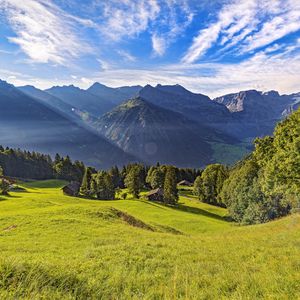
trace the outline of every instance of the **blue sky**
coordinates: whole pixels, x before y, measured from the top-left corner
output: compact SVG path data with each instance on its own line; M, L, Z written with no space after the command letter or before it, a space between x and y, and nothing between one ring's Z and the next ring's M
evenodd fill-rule
M73 84L85 88L97 81L111 86L157 84L181 84L193 91L207 94L212 97L231 92L248 89L270 90L275 89L283 93L300 92L300 0L272 0L268 1L254 0L202 0L80 0L0 0L0 78L17 85L31 84L41 88L46 88L55 85Z

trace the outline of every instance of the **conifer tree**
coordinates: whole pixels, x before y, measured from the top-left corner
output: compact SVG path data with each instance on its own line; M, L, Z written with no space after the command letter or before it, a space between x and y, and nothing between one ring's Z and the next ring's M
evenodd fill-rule
M80 189L80 193L85 196L89 196L91 186L92 172L90 167L87 167L85 170L85 171L82 182Z
M167 166L164 184L164 201L165 203L174 205L175 204L178 202L178 198L177 181L176 171L174 167L170 166L168 168Z
M130 167L130 169L125 178L125 185L128 189L131 194L136 198L139 198L139 194L143 186L141 178L141 170L139 165L134 165Z
M203 181L201 176L198 176L195 181L194 184L194 191L193 191L196 196L197 196L200 201L204 201L205 197L204 187L203 185Z

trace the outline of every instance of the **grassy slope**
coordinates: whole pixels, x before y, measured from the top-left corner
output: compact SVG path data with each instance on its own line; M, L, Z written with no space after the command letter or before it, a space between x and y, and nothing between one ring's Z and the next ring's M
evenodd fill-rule
M231 165L242 159L244 157L251 152L247 147L248 146L252 144L250 143L245 142L238 144L234 145L218 143L210 143L213 151L213 158L215 162L225 164Z
M168 208L157 204L137 200L103 201L93 201L63 196L58 187L63 183L52 181L27 184L27 192L12 193L10 197L2 198L0 216L0 298L45 299L144 299L218 299L222 298L243 299L257 299L262 298L279 299L295 299L300 297L300 215L295 215L263 225L244 227L239 227L225 221L226 210L199 203L189 195L188 191L182 192L179 209ZM133 226L123 220L113 208L124 212L151 226L152 231L139 223L143 228Z

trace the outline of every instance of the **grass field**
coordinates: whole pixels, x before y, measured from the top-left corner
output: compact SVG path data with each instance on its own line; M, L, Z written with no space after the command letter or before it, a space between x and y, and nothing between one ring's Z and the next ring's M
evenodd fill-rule
M58 181L24 183L26 191L13 193L9 196L0 198L0 299L300 299L300 215L296 214L271 223L253 226L241 227L227 221L226 210L201 203L191 196L188 190L181 192L180 204L176 209L140 200L94 201L64 196L60 189L63 183Z

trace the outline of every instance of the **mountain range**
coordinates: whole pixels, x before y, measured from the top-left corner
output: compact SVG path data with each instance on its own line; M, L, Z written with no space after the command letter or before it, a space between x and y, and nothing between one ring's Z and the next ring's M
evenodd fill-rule
M0 80L0 103L1 107L0 114L0 143L4 146L17 147L47 153L54 155L58 153L65 155L69 155L75 159L82 160L89 164L99 167L106 168L114 164L123 164L125 160L126 162L135 161L136 159L125 152L102 137L90 131L79 125L65 114L61 113L45 104L40 100L29 96L13 86Z
M213 99L202 94L192 93L180 85L132 86L113 88L97 83L85 90L74 86L56 86L46 90L41 90L31 86L16 87L0 80L0 102L2 108L0 114L1 133L0 142L3 146L17 147L49 153L53 155L57 152L70 155L74 159L79 159L91 165L101 168L106 168L114 164L119 165L135 161L141 161L151 164L158 162L176 165L182 167L200 167L213 162L234 163L251 149L251 141L256 137L272 133L275 124L300 106L300 93L281 95L275 91L263 92L251 90L226 95Z

